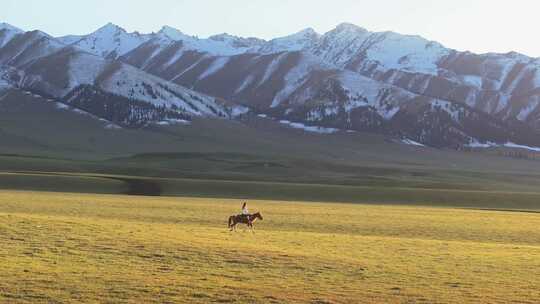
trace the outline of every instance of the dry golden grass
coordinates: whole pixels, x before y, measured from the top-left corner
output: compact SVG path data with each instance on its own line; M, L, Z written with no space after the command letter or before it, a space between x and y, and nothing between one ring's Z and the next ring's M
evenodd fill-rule
M239 210L240 201L224 199L160 198L75 194L1 191L0 196L0 302L5 303L292 303L539 303L540 296L540 214L409 207L251 201L249 207L263 211L264 221L256 224L256 233L243 232L231 233L226 230L226 218Z

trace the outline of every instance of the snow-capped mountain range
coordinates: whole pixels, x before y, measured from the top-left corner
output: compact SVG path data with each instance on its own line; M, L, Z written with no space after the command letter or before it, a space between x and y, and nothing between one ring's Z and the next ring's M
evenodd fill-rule
M152 122L170 120L188 120L193 116L229 117L233 110L217 99L191 90L148 73L117 60L109 60L81 47L89 44L69 45L64 43L67 38L57 39L39 31L24 32L4 25L0 32L0 40L2 44L0 51L0 78L12 88L28 91L88 112L117 124L129 127L140 127ZM127 49L120 44L114 51ZM76 42L87 41L82 38Z
M67 45L75 46L99 56L110 59L115 59L126 54L149 41L165 46L176 41L182 41L185 47L194 50L203 51L215 55L234 55L247 52L254 47L262 45L265 41L253 38L242 38L233 36L226 34L217 35L204 39L200 39L194 36L189 36L174 28L165 25L158 33L145 34L141 34L137 32L129 33L122 28L110 23L88 35L78 36L74 35L59 37L58 40Z
M114 122L128 125L144 125L136 122L141 116L145 122L167 118L188 118L192 115L234 117L233 113L252 112L308 126L347 130L366 130L386 133L436 147L460 147L485 143L512 143L540 146L540 60L515 53L503 54L477 54L456 51L418 36L403 35L392 32L372 32L352 24L345 23L324 34L307 29L291 35L267 41L255 38L245 38L222 34L203 39L185 34L167 25L154 34L129 33L120 27L109 24L88 35L54 38L40 31L26 32L6 24L0 24L0 62L4 80L14 86L38 91L89 111L103 118L117 117L107 112L118 102L133 108ZM157 114L145 115L147 105Z

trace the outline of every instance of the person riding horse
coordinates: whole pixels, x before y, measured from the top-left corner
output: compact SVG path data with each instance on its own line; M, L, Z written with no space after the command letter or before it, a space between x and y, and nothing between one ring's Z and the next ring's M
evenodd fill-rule
M241 214L237 215L234 215L229 217L228 226L231 230L231 231L236 229L236 225L240 223L245 224L253 231L253 223L258 219L263 220L263 219L262 215L258 212L254 214L250 214L247 207L247 203L245 201L242 206L242 210Z
M249 211L247 207L247 202L244 202L242 206L242 210L241 215L245 218L249 218Z

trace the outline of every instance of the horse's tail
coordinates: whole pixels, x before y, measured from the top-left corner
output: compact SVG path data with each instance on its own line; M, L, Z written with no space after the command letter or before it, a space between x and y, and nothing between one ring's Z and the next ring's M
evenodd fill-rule
M233 224L234 216L230 216L228 222L228 227L231 228Z

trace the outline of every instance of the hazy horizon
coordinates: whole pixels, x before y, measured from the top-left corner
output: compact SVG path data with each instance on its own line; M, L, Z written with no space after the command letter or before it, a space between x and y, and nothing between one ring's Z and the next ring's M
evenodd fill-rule
M238 0L226 1L214 0L196 1L154 0L151 5L146 1L135 1L119 0L112 3L102 0L78 2L66 0L39 1L27 0L21 9L20 1L6 0L0 13L0 22L6 22L25 30L39 29L54 36L74 34L87 34L110 22L122 27L130 32L135 31L143 33L157 32L164 24L176 28L187 34L202 37L223 33L239 36L269 39L285 36L310 27L323 34L341 23L352 23L371 31L394 31L402 34L417 35L439 42L447 47L463 51L467 50L478 53L496 52L503 53L513 51L540 58L540 45L533 40L535 25L535 12L540 10L540 3L530 0L522 0L520 6L511 6L484 0L457 0L452 2L436 3L426 0L401 1L395 0L381 0L376 3L363 0L337 0L330 2L318 2L302 0L272 2L257 0L247 2Z

